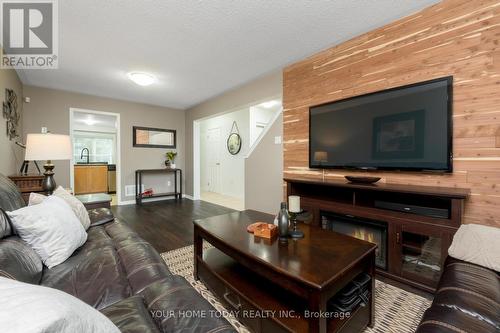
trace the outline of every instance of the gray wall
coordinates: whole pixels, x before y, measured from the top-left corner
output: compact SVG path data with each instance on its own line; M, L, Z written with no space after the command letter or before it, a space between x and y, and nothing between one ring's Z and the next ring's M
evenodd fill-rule
M164 154L166 149L132 148L132 126L144 126L173 129L177 130L177 148L178 154L176 163L179 168L185 168L185 152L184 138L185 120L184 111L136 103L57 90L28 86L24 86L24 95L31 97L31 103L24 104L24 115L23 132L25 137L27 133L39 133L42 126L46 126L51 132L61 134L69 134L69 108L79 108L100 111L119 113L121 120L121 162L122 168L121 172L122 200L133 200L135 197L125 197L125 185L134 185L134 173L136 169L145 168L159 168L164 167ZM56 182L63 186L70 186L70 180L69 161L54 161ZM150 182L145 182L147 186L154 186L160 179L150 178Z
M18 138L10 141L6 134L6 121L0 114L0 151L1 155L0 160L0 174L9 175L17 173L24 159L24 150L13 143L16 141L22 141L22 138ZM6 101L5 89L13 89L17 96L18 110L21 114L22 117L23 101L23 86L15 70L9 69L0 69L0 96L1 102ZM20 134L22 134L22 118L20 119Z
M193 121L196 120L245 107L260 101L265 101L278 96L282 96L282 71L279 70L234 89L219 96L215 97L192 108L186 110L186 147L185 154L186 194L193 195ZM282 164L278 167L282 168Z
M272 214L276 214L279 211L280 203L283 199L283 148L282 144L274 144L275 136L283 136L283 116L280 115L261 140L249 157L245 160L245 208L257 210Z

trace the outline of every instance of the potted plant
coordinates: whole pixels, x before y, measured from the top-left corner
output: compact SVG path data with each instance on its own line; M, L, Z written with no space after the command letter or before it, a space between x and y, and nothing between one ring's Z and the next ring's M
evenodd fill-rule
M172 151L166 153L166 158L165 165L170 168L175 169L176 167L175 163L174 162L178 152Z

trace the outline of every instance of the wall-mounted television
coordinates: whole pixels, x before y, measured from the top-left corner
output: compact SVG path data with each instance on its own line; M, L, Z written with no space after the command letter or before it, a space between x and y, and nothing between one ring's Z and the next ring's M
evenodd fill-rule
M452 76L432 80L353 97L312 107L309 111L309 168L336 168L374 170L396 170L452 172Z

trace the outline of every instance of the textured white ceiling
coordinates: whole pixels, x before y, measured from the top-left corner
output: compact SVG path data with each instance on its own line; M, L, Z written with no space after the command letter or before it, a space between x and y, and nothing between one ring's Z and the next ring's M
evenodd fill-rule
M24 84L72 91L177 108L187 108L265 74L329 47L419 10L439 0L190 0L59 0L59 27L60 65L58 70L31 70L19 71ZM157 76L158 82L150 87L140 87L128 80L125 74L130 71L147 71Z

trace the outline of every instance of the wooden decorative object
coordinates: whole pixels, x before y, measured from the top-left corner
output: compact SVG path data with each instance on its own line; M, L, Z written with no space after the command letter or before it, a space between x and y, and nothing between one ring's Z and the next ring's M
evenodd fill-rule
M260 223L259 225L255 227L254 232L254 236L269 239L273 239L277 237L278 233L278 228L274 224Z
M345 178L349 181L353 183L370 184L372 184L378 182L381 178L382 177L377 177L359 176L345 176Z
M446 76L454 76L453 91L453 173L444 175L403 172L371 172L373 176L382 177L386 183L469 188L473 195L465 202L464 223L475 223L500 227L500 181L500 97L499 93L500 59L499 31L500 13L497 1L445 0L433 6L340 44L287 67L283 72L284 139L284 178L308 178L314 180L326 180L341 179L346 175L360 175L360 172L341 170L314 170L308 168L309 107L354 96Z
M20 136L18 131L19 125L20 115L17 110L18 106L17 101L17 96L13 89L5 89L5 96L6 100L3 103L3 116L6 121L6 127L7 133L6 133L10 141Z

